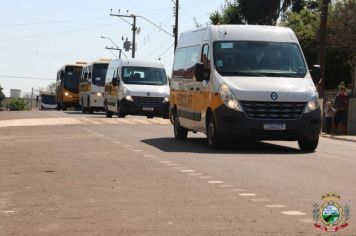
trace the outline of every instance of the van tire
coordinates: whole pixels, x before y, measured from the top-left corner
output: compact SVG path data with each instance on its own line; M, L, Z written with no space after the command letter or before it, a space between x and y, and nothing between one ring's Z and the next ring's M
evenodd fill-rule
M126 115L120 105L118 101L117 106L117 114L119 118L125 118Z
M176 112L174 114L174 135L176 139L182 140L186 139L188 134L188 130L181 126L179 122L179 118Z
M207 134L207 139L209 148L214 149L221 147L221 139L218 135L216 125L213 114L211 112L210 115L208 117L207 128L206 126Z
M113 116L113 112L109 111L107 105L106 101L104 104L106 116L107 118L111 118Z
M301 151L303 152L307 152L309 153L314 152L318 145L319 140L319 136L315 137L317 138L302 138L298 140L298 144Z

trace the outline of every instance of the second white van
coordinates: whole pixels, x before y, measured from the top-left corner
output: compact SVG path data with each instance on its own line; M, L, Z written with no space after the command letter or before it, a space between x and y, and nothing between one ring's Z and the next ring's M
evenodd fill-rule
M148 118L159 117L168 118L169 100L169 95L170 91L166 72L163 63L160 61L132 59L118 59L110 62L106 76L104 99L104 105L107 117L111 117L115 112L120 117L124 117L127 115L138 115L147 116Z

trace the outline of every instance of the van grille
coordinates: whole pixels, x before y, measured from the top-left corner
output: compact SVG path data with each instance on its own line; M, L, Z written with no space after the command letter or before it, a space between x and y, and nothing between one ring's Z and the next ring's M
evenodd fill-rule
M146 97L134 96L132 97L134 102L137 106L148 107L156 107L162 104L163 100L163 98L161 97Z
M248 117L258 119L298 119L301 115L305 107L306 103L302 102L266 102L246 101L241 101L242 105Z

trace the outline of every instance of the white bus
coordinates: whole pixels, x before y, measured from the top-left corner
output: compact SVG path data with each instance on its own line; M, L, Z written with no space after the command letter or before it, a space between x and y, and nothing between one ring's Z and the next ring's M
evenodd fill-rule
M56 109L57 107L56 94L47 92L40 92L40 95L37 96L36 99L38 106L40 110L52 109Z
M79 93L79 102L82 108L82 112L86 114L86 112L91 114L96 111L104 110L104 102L103 97L105 81L105 78L108 66L110 60L102 59L101 60L87 64L83 68L80 80Z

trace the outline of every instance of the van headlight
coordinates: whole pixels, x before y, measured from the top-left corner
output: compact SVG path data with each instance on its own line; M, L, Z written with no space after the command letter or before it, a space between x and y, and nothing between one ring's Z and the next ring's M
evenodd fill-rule
M165 97L163 100L163 102L169 102L170 101L169 97Z
M65 96L69 96L69 93L67 92L64 93Z
M221 84L220 89L219 87L219 92L220 96L224 102L225 105L231 109L236 110L242 112L242 108L241 108L240 104L232 93L228 86L225 84Z
M99 97L102 96L102 93L98 92L96 95Z
M307 104L305 109L304 112L304 113L308 113L314 111L319 108L319 100L317 96L314 96Z
M122 91L122 92L124 95L128 95L129 93L128 89L125 87L124 87Z
M128 101L134 102L133 101L133 100L132 96L128 95L124 98Z

